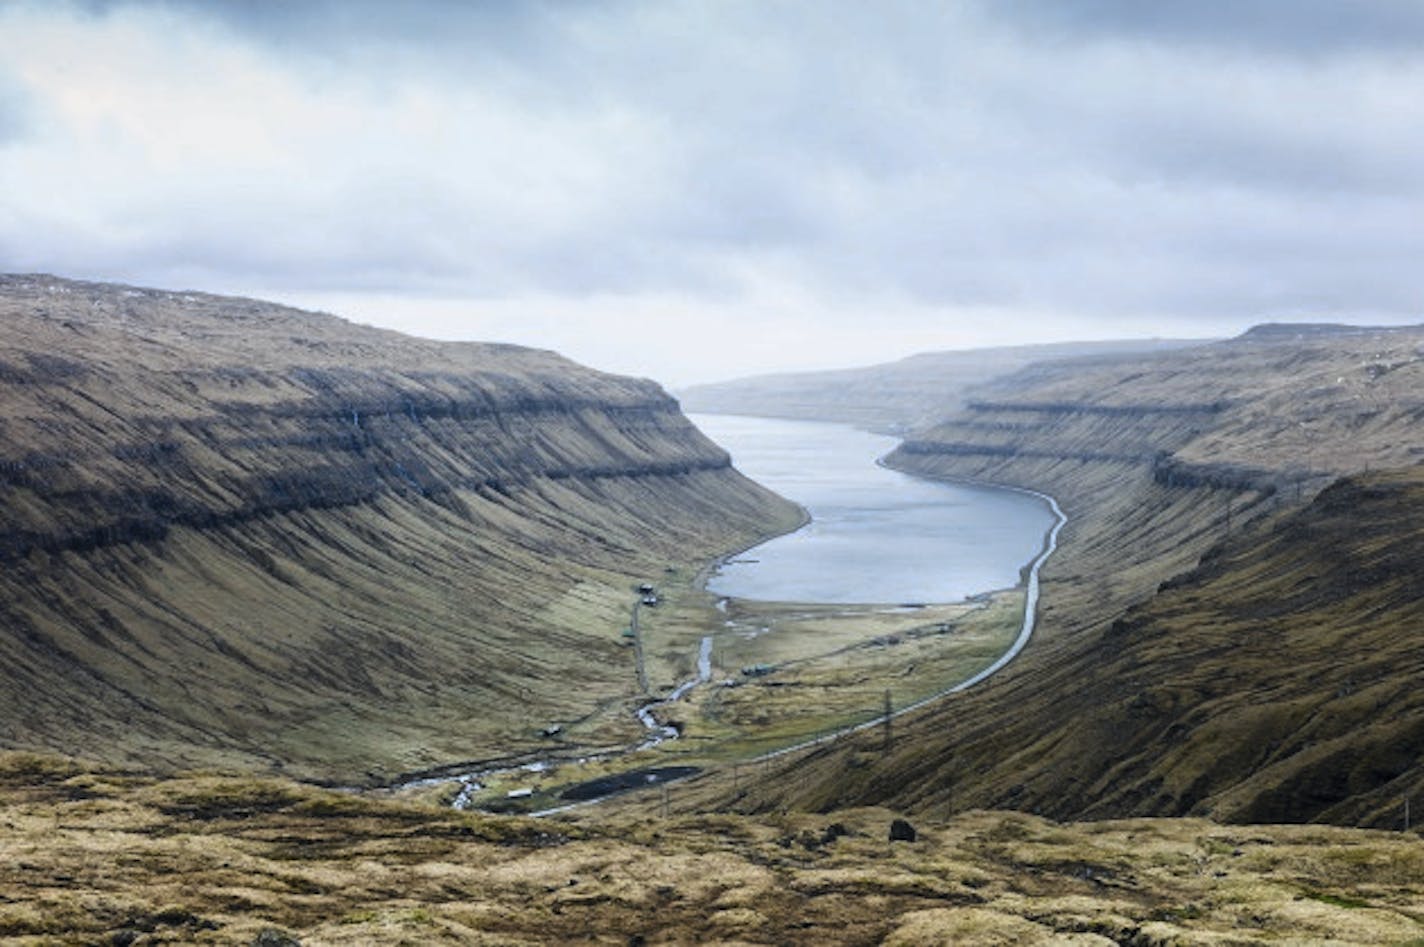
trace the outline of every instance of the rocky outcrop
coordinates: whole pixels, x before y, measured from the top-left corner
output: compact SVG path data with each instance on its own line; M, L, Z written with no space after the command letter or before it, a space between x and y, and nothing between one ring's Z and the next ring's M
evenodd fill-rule
M17 494L0 509L0 559L161 537L173 526L213 527L280 512L357 505L392 492L439 496L460 489L497 489L543 477L665 476L729 467L728 455L696 434L671 398L650 382L601 376L550 355L500 346L440 346L261 304L13 276L0 282L7 361L0 369L5 405L0 476Z
M153 431L153 440L22 455L0 463L0 477L29 503L7 505L0 537L0 562L24 557L31 551L87 551L109 544L162 539L172 527L213 528L280 513L358 505L388 493L440 498L459 490L502 490L540 478L588 480L610 477L658 477L730 469L729 456L709 444L694 445L674 402L664 396L636 404L608 406L589 401L455 402L419 405L413 396L399 403L353 400L224 406L210 416L178 424L151 418L139 422ZM687 438L689 443L663 456L641 453L561 457L558 450L510 449L505 436L513 425L535 425L546 439L591 437L593 424L613 424L622 434L636 429L651 437ZM216 451L228 460L256 460L261 472L242 471L225 479L221 493L204 489L202 451ZM112 480L97 483L92 474L106 466L112 468ZM265 437L245 433L267 428Z
M261 302L30 277L0 277L0 659L0 692L21 702L0 724L0 745L62 748L131 759L276 760L328 776L395 771L519 747L545 717L578 718L631 692L633 674L618 639L629 581L685 567L794 521L795 510L735 473L725 452L702 436L655 383L594 372L547 352L500 345L435 343Z

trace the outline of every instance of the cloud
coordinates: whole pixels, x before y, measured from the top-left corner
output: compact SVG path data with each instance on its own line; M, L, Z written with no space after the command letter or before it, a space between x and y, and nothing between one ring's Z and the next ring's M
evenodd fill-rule
M735 331L775 340L782 355L820 363L858 359L886 343L918 347L1092 335L1212 332L1258 318L1417 318L1424 274L1417 266L1424 212L1424 68L1407 53L1422 34L1412 4L1262 4L965 0L952 4L884 3L642 2L494 4L266 3L95 0L69 6L0 4L0 56L31 100L23 147L0 150L0 176L27 183L0 201L0 242L6 266L273 295L323 294L411 327L447 326L458 300L468 303L467 336L529 329L528 343L559 337L642 371L691 351L726 365L738 357ZM666 354L595 346L599 325L621 339L630 324L614 313L635 313Z
M1043 38L1129 39L1156 44L1180 44L1242 49L1257 53L1310 57L1377 52L1409 52L1424 48L1424 7L1413 0L1276 0L1163 0L1157 3L1134 0L980 0L984 11L1000 21Z
M0 71L0 147L20 141L29 136L34 122L32 98L29 92L16 80Z

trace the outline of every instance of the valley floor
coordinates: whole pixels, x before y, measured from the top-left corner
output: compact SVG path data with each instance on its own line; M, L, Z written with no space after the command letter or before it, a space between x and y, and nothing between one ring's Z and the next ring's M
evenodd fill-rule
M0 756L0 937L6 943L221 944L644 943L1137 944L1424 944L1424 849L1416 835L1312 826L1222 826L1196 819L1060 824L1020 813L974 812L918 826L916 841L887 841L893 812L868 808L823 816L625 818L610 814L577 822L463 814L339 794L280 780L200 775L158 780L20 753Z
M1023 626L1024 594L1021 588L985 594L974 601L943 605L826 605L718 599L701 589L701 582L672 579L658 586L661 602L656 608L643 608L638 621L652 692L640 702L652 708L649 719L672 726L678 737L641 750L634 741L622 749L600 742L610 714L572 722L546 741L548 750L489 766L443 767L444 781L423 773L395 789L408 800L446 806L456 799L473 808L510 812L539 812L564 805L569 788L618 773L669 765L728 770L881 718L887 694L896 710L943 693L989 667L1006 652ZM697 659L705 641L708 677L701 682ZM632 720L633 712L622 706L609 709ZM678 700L662 702L677 691Z

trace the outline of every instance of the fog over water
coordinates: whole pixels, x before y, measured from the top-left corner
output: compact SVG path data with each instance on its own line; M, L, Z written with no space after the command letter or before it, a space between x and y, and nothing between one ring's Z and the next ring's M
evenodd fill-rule
M718 415L693 415L692 420L710 437L729 450L738 470L808 509L814 520L799 532L771 540L728 563L707 585L713 593L760 600L919 603L956 601L973 594L1016 585L1020 570L1041 548L1054 517L1041 499L1013 491L936 482L913 477L876 465L876 460L896 447L896 439L835 424Z

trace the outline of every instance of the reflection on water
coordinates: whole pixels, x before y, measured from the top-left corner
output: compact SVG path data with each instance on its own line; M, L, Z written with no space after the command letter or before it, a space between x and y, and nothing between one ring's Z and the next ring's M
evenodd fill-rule
M811 511L813 522L799 532L772 540L728 562L707 586L714 593L760 600L835 602L952 602L969 595L1016 585L1021 568L1036 556L1055 518L1042 500L1012 491L942 483L915 478L878 466L875 460L895 447L896 439L834 424L714 415L693 415L696 425L731 453L737 469Z

